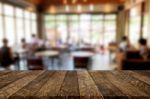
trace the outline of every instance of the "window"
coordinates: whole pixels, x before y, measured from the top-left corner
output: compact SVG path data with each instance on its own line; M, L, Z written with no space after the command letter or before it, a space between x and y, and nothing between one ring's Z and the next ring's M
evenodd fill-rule
M14 10L13 6L5 4L4 5L4 15L9 16L13 16L14 14Z
M130 24L130 29L129 33L130 31L129 36L131 43L132 44L134 45L135 43L137 45L138 40L140 37L140 16L134 16L136 17L131 17Z
M16 8L16 17L19 18L23 18L23 9L19 8Z
M75 43L79 42L80 37L79 34L79 20L75 20L77 21L70 21L69 24L69 30L68 28L69 32L69 37L70 35L69 40L70 41Z
M143 33L143 37L147 39L148 39L149 35L149 26L148 28L149 24L149 19L148 15L145 15L144 18L144 22Z
M116 15L106 15L105 18L105 20L112 20L116 19Z
M77 15L70 15L68 17L70 22L71 21L78 21L79 20L79 16Z
M53 46L56 42L55 43L56 39L56 34L55 36L56 32L56 26L55 17L53 16L46 16L45 19L45 23L46 21L45 25L46 39L50 40L50 41Z
M2 3L0 1L0 14L2 14Z
M141 17L141 7L142 6L138 5L137 6L131 9L130 16L130 21L129 28L130 26L129 34L129 38L132 45L135 45L136 48L138 45L138 41L140 37L140 31Z
M0 14L0 46L2 46L2 40L4 37L3 26L2 22L3 24L2 20L2 16Z
M91 15L85 14L81 15L80 16L80 20L87 20L87 21L91 19Z
M80 19L79 22L80 20L79 26L80 24L79 29L79 36L80 38L79 37L80 41L82 41L86 43L90 43L91 41L91 30L90 32L91 28L91 15L87 14L83 14L85 15L80 15Z
M116 15L114 14L109 15L95 14L81 14L79 15L75 14L65 15L61 14L59 15L46 15L45 18L45 25L46 35L48 39L53 40L53 42L57 42L58 39L62 39L60 40L64 43L68 41L74 43L80 43L82 42L90 44L103 44L108 45L111 41L115 41L116 39Z
M33 20L37 20L37 15L36 14L32 12L31 15L31 19Z
M91 36L92 34L92 44L103 44L103 32L104 34L103 30L104 32L103 25L103 19L104 19L103 15L92 15L91 29L91 34L92 32Z
M32 12L31 14L31 18L32 22L31 20L31 25L32 29L31 27L31 33L36 34L37 34L37 15L36 14Z
M16 26L17 40L17 44L20 44L21 39L25 37L24 31L24 27L23 20L24 19L18 18L16 20Z
M24 13L23 9L19 8L16 8L16 32L17 40L17 44L20 44L21 43L21 39L25 37L24 32L24 28L23 15L23 11Z
M20 44L21 39L25 37L27 40L28 41L29 41L31 37L31 33L37 33L37 16L34 12L32 13L28 11L23 11L25 10L16 6L15 7L11 5L3 3L0 2L0 46L2 45L1 41L4 37L8 39L9 41L9 45L11 46L15 46L13 45L18 46L15 44Z
M92 25L91 23L92 27L92 44L103 44L103 32L104 34L103 30L104 32L103 25L103 20L98 20L100 21L94 20L92 20Z
M14 18L10 17L7 17L6 15L5 20L5 27L6 37L9 41L9 45L11 46L15 45L16 41L15 43L15 36L16 38L15 31L14 22Z
M11 46L15 45L16 42L15 41L16 37L15 32L15 27L14 23L15 25L14 14L14 7L10 5L6 4L2 5L4 6L4 15L5 29L5 35L9 42L10 47Z
M31 16L31 13L27 11L25 11L25 35L27 42L30 42L31 38L31 33L32 35L31 30L31 18L30 20Z
M25 19L30 19L31 16L29 15L31 15L30 12L26 11L25 12Z
M104 16L103 18L103 15L92 15L92 20L98 21L103 20Z
M37 22L34 20L32 20L32 22L31 26L32 24L31 28L32 26L31 33L36 34L37 34Z
M104 43L107 47L110 42L115 42L116 40L116 24L115 26L116 22L115 20L117 19L115 17L113 20L109 20L105 19L104 23L105 21L104 26Z
M67 36L68 32L67 29L67 25L66 21L58 21L56 25L57 25L56 32L58 36L58 38L56 39L61 40L62 43L66 43L67 41L68 34Z
M31 38L31 33L32 35L31 31L31 27L30 24L31 26L30 20L27 20L26 18L25 23L25 35L27 42L30 42Z
M57 15L56 18L56 20L62 21L66 21L67 19L67 15Z
M30 42L31 36L33 34L37 34L37 15L35 13L27 11L25 11L25 35L27 42Z

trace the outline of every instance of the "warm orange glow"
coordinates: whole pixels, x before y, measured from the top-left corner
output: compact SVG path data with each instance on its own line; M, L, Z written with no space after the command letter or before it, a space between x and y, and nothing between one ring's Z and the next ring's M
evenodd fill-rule
M54 6L50 6L49 11L49 13L53 13L52 14L56 13L56 7Z
M106 4L104 8L105 12L107 12L108 13L112 11L112 6L109 4L107 4L107 6Z
M72 0L72 2L74 5L77 1L78 0Z
M70 7L68 6L69 5L65 6L65 11L68 12L70 11Z
M89 0L84 0L82 1L87 2Z
M63 3L66 4L67 4L67 0L63 0Z
M83 6L79 5L77 6L77 10L79 13L82 12L82 7Z
M94 9L94 5L92 3L89 7L90 11L93 11Z

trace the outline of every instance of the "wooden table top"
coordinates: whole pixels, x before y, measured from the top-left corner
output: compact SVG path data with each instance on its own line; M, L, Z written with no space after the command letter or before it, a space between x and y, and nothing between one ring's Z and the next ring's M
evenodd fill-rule
M74 57L90 57L94 56L94 53L87 51L76 51L74 52L73 52L70 54Z
M34 55L38 57L45 56L43 57L47 56L45 57L58 56L59 55L59 51L50 50L48 51L44 51L38 52Z
M150 99L150 71L97 71L23 71L19 72L15 71L14 72L6 71L2 71L4 72L0 72L0 99L4 99L8 98L13 99L23 99L29 98L40 99L58 99L62 98L64 99L68 98L75 99L106 99L117 99L130 99L134 98L139 99Z

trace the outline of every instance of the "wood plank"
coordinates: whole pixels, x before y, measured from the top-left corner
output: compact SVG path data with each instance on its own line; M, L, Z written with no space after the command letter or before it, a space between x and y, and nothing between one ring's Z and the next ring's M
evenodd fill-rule
M45 71L45 72L40 75L35 79L34 80L32 79L33 80L29 83L27 83L29 84L23 87L11 96L11 98L15 98L22 97L20 98L25 97L33 97L31 98L35 97L36 92L39 91L42 86L48 81L49 77L51 77L51 74L52 76L54 72Z
M86 99L103 99L103 97L101 93L99 91L93 80L87 71L77 71L78 79L79 86L80 98L83 99L81 98Z
M145 71L91 71L60 71L25 71L19 72L15 71L13 72L8 72L10 73L4 72L0 72L2 76L1 78L0 76L0 99L19 99L17 98L24 99L75 99L114 99L118 98L121 99L150 99L150 90L149 71L143 72Z
M66 73L65 71L56 71L51 77L50 76L47 82L47 84L46 82L43 86L36 94L37 97L41 97L46 98L47 97L48 98L52 98L53 96L53 98L57 97L58 93L59 93L60 89L65 77Z
M136 78L132 76L137 74L133 73L135 74L130 74L132 73L125 71L127 72L113 72L113 73L116 77L117 79L121 80L130 84L141 91L146 93L146 94L150 95L150 83L148 84L140 80L139 81L139 77L137 78Z
M11 76L16 76L18 74L25 73L23 72L19 72L15 71L13 72L1 72L0 79L5 79L10 77Z
M143 72L145 71L134 71L134 73L142 75L146 77L149 77L150 76L150 72L148 71Z
M38 71L36 72L30 72L30 74L26 74L26 76L23 76L25 77L19 79L19 80L16 81L1 89L0 90L0 98L2 99L6 99L22 88L26 85L31 81L36 78L36 77L42 73L44 72Z
M16 72L11 72L5 75L2 75L0 78L0 89L1 89L6 86L16 81L21 78L22 78L28 74L32 73L30 72L20 72L14 71Z
M104 76L107 72L106 72L92 71L94 72L89 72L92 77L94 80L100 92L102 93L103 97L107 99L108 98L113 98L111 97L116 98L117 98L117 96L124 98L125 98L125 94L124 94L119 90L121 89L119 89L115 86Z
M11 72L12 71L0 71L0 77L3 75L5 75Z
M140 73L138 73L134 71L130 71L129 73L131 73L133 77L134 77L148 84L150 84L150 75L148 76L147 74L146 76Z
M128 83L124 80L121 80L121 77L120 79L116 78L118 77L116 76L112 73L109 72L104 76L117 87L121 90L119 91L121 91L127 96L130 98L133 98L140 97L138 98L143 97L149 97L147 94L140 90ZM122 78L124 78L123 76Z
M75 71L68 71L65 78L60 90L60 91L58 95L58 96L62 98L69 99L67 98L79 99L80 93L79 95L79 90L78 81L77 72Z

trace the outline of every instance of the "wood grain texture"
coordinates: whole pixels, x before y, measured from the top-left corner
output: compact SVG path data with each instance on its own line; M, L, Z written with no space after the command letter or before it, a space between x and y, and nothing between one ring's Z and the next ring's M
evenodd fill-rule
M66 73L65 71L57 71L50 77L49 77L48 81L44 84L46 85L42 85L44 86L36 93L36 96L40 97L38 96L43 97L44 95L45 99L47 97L48 98L52 97L50 98L56 98L57 97L60 90L62 84L64 80Z
M47 75L48 76L50 76L54 73L52 72L48 73L50 72L45 72L41 74L30 82L29 84L23 87L23 88L19 90L10 97L19 97L17 96L21 97L30 96L34 97L36 92L43 86L48 79Z
M80 95L79 92L78 83L77 72L73 71L68 71L70 72L67 72L66 76L63 83L62 84L62 88L61 86L60 93L59 92L58 96L62 96L64 98L74 98L78 99Z
M102 93L100 92L95 84L95 83L87 71L79 71L77 72L78 76L79 89L81 98L86 99L92 99L92 98L96 99L100 98L101 99L104 97L100 94Z
M102 94L104 97L105 98L114 97L115 98L116 97L117 99L117 96L123 97L126 95L122 93L122 91L113 84L105 77L105 73L106 73L108 72L103 72L99 73L98 71L96 72L90 72L90 73L93 78L93 79L95 82L99 90Z
M124 76L118 77L115 75L114 76L112 72L110 72L108 73L104 76L108 79L110 79L108 80L121 90L121 93L122 91L125 95L126 96L130 98L135 97L133 98L140 97L144 97L142 96L149 97L148 95L134 86L129 83L126 82L126 78ZM128 73L127 74L128 76Z
M21 72L13 71L15 72L7 71L2 71L4 72L0 72L0 99L150 99L150 71L19 71Z
M31 81L37 77L38 77L38 75L42 72L31 72L30 74L28 73L23 77L17 80L12 83L9 84L9 85L2 88L1 87L0 93L0 97L4 98L8 98L9 97L19 90L21 89ZM15 78L14 76L13 78Z

